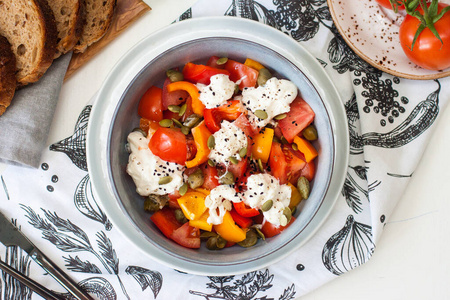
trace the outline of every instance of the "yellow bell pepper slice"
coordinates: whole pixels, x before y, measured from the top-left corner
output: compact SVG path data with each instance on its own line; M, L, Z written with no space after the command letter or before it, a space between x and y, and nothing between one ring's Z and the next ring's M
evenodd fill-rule
M302 198L301 194L300 193L296 187L293 184L289 183L288 184L291 189L291 197L289 205L289 207L291 210L295 207L301 202Z
M262 163L267 163L270 153L273 140L274 132L273 128L268 128L266 127L259 133L254 137L253 138L254 145L252 147L252 152L253 158L257 159L261 159Z
M210 149L208 147L208 138L212 135L206 126L203 120L199 125L195 127L191 130L197 150L195 157L191 160L186 162L185 164L187 168L191 168L199 165L207 161L210 153Z
M247 58L244 63L244 65L245 65L252 68L257 70L259 71L261 69L265 68L262 64L256 61L249 58Z
M302 138L296 135L293 141L297 146L299 151L303 153L305 157L306 162L308 163L316 157L317 157L318 153L317 151L311 143L305 139Z
M207 222L208 216L209 218L209 212L208 210L200 216L201 217L195 220L190 220L189 223L190 226L198 228L204 230L208 231L212 231L212 227L213 225Z
M196 188L195 191L202 193L206 196L208 196L210 194L210 190L203 188Z
M226 211L226 212L223 218L223 222L222 223L218 225L214 225L214 228L217 233L226 240L230 242L237 242L235 243L242 241L246 238L246 232L238 226L235 223L229 211Z
M206 195L200 192L194 191L188 191L186 194L177 199L177 201L184 214L187 219L191 220L195 220L199 218L204 214L207 209L205 205L205 201Z
M170 92L177 90L183 90L187 91L190 96L192 100L192 109L194 113L203 116L203 111L205 108L204 104L200 101L199 97L200 93L199 89L193 84L189 82L185 81L176 81L178 82L174 82L167 85L167 91Z

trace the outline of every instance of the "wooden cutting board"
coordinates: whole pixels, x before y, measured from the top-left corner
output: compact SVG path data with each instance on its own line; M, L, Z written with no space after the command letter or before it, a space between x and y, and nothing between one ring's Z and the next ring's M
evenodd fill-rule
M73 54L72 58L65 76L65 81L78 70L82 66L98 53L116 37L123 31L143 14L151 10L149 6L141 0L117 0L115 12L111 25L104 37L93 45L89 46L84 53Z

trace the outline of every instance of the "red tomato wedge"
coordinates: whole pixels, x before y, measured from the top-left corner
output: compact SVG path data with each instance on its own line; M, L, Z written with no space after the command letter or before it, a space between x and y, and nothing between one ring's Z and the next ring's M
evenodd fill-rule
M258 71L248 66L233 60L228 59L227 63L225 65L225 69L230 73L229 77L231 81L240 82L239 87L241 90L246 87L256 87L257 80L259 73Z
M180 245L189 248L200 248L201 241L200 240L200 232L198 228L193 227L189 225L189 222L187 222L173 232L171 236L171 239Z
M174 162L183 165L185 164L187 156L187 144L185 135L179 131L170 128L160 127L155 132L152 136L149 143L149 147L152 153L157 156L166 161L170 162Z
M163 119L162 94L162 89L155 86L151 86L144 94L140 100L138 107L138 114L142 117L151 120L159 122Z
M187 63L184 67L182 72L185 80L191 82L196 83L200 83L208 85L210 84L210 77L218 74L222 74L229 75L228 71L223 69L219 69L204 65L200 65L192 63Z
M216 108L208 109L203 109L205 124L212 133L214 133L221 129L221 125L220 124L222 120L233 121L237 119L241 115L242 103L238 100L228 100L227 103Z
M214 167L209 166L208 164L204 164L202 168L203 173L204 177L204 182L202 186L202 187L206 189L211 190L216 187L219 186L218 175L217 169Z
M165 111L170 105L180 105L186 102L186 101L189 96L188 92L187 92L183 90L178 90L170 92L167 91L167 85L171 83L171 81L167 78L164 83L162 91L162 106Z
M288 168L285 156L279 143L273 142L269 158L269 163L271 174L280 181L280 184L286 184L287 182L287 168Z
M301 152L297 151L296 151L289 145L283 145L282 149L285 156L285 158L287 165L287 180L296 186L298 178L302 175L301 174L302 170L306 167L307 163L305 162L304 157Z
M291 217L291 219L289 223L285 226L276 226L269 222L264 222L263 226L262 226L261 230L265 237L266 238L270 238L274 236L279 234L288 227L295 221L295 217Z
M312 181L315 175L316 169L315 161L313 160L306 164L304 168L301 170L300 175L300 176L304 176L308 181Z
M308 104L308 103L298 96L290 105L290 110L285 118L277 122L281 130L283 135L290 144L293 140L296 135L297 135L305 128L313 122L315 115L314 111L312 109Z
M224 64L217 64L217 61L221 58L217 56L211 56L207 62L206 65L212 67L219 69L224 69Z
M166 208L161 209L154 213L153 214L150 218L153 222L158 228L166 237L171 238L173 232L180 227L183 225L179 222L177 220L174 213L174 210L164 207Z

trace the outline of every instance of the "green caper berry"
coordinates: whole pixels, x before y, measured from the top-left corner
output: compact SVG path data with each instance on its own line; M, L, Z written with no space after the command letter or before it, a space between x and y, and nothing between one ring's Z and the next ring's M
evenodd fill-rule
M258 161L258 166L261 172L264 172L263 163L262 165L262 161L263 160L259 159L258 159L257 163Z
M178 120L174 118L172 118L173 123L177 126L181 128L182 126L183 128L183 124Z
M262 206L261 205L261 209L264 213L265 212L271 209L273 205L273 200L267 200L267 202L266 200Z
M254 113L255 116L262 120L267 119L268 117L267 111L266 113L264 110L256 110Z
M243 241L236 243L239 245L246 248L254 246L257 243L258 239L258 234L253 230L251 229L246 232L246 237Z
M170 183L172 181L172 177L170 176L167 176L160 178L158 183L160 184L158 185L164 185Z
M209 159L208 158L207 164L211 167L215 167L216 165L213 160Z
M208 138L207 143L207 145L210 150L214 149L215 145L215 139L213 135L212 135Z
M220 58L216 61L217 66L218 65L222 65L226 63L227 63L228 59L227 57L222 57Z
M245 148L240 149L239 154L240 157L242 158L246 156L247 152L247 147L243 147Z
M171 69L170 69L166 71L166 75L169 79L171 82L175 82L184 80L184 77L182 73L178 71Z
M297 188L299 191L302 198L306 200L309 196L310 192L310 186L309 182L307 178L303 176L302 176L298 179L297 184Z
M151 212L154 212L162 208L166 205L168 201L168 197L164 195L149 194L151 195L147 196L145 201L144 202L144 210Z
M184 135L188 135L190 132L190 128L186 126L182 125L181 130L181 131Z
M180 111L180 107L176 105L169 105L168 108L168 110L175 113L179 113Z
M285 118L286 118L287 114L285 113L281 114L280 114L274 117L275 120L281 120Z
M183 116L186 111L187 107L187 104L186 103L184 104L180 107L179 114L179 116Z
M228 159L230 160L232 164L236 165L240 162L239 161L236 157L232 156Z
M213 236L209 238L208 239L206 242L206 248L210 250L218 250L217 243L217 236Z
M167 128L172 126L173 125L173 121L169 119L164 119L160 121L159 124L160 126L165 127Z
M298 150L298 147L296 143L293 143L292 145L292 149L296 151Z
M233 185L235 183L235 179L233 174L230 172L228 172L219 178L219 182L222 184L227 185Z
M219 235L218 235L216 239L216 243L217 249L222 249L226 246L227 242L226 240Z
M180 209L176 209L174 212L174 213L176 220L182 224L186 223L187 221L188 223L188 219L185 216L182 210Z
M317 139L318 138L318 134L316 129L313 125L309 125L309 126L305 128L302 132L303 137L308 140L311 141L313 141Z
M257 80L258 86L262 86L265 85L268 80L273 77L269 70L265 68L263 68L259 70L259 72Z
M203 185L204 181L204 176L202 171L201 170L200 168L193 173L188 176L188 182L191 189L195 189Z
M204 231L200 233L200 239L205 240L209 239L211 237L215 237L218 235L214 232Z
M181 196L185 195L188 190L188 185L189 184L185 183L180 187L179 192L179 193Z
M238 94L240 90L239 84L238 86L236 83L234 90L234 94Z

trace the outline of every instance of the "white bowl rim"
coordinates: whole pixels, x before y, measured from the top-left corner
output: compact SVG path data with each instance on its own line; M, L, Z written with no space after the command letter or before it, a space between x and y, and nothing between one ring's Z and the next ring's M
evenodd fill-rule
M138 248L161 263L172 268L193 274L204 275L233 275L252 271L265 267L282 259L307 242L325 221L332 210L344 183L349 157L349 140L345 109L335 85L315 57L294 40L275 28L250 20L227 16L195 18L172 24L149 35L132 48L121 58L108 75L98 93L91 112L87 133L86 151L88 168L95 197L101 204L114 225ZM298 240L285 246L283 255L269 255L260 259L236 265L225 266L201 265L171 256L145 241L128 218L124 216L122 209L118 203L104 202L114 197L113 189L108 179L107 137L111 118L114 114L116 106L128 84L148 61L174 46L187 41L207 37L216 37L218 36L240 38L261 44L281 54L302 70L317 91L321 98L326 100L324 104L329 113L335 139L335 149L334 166L328 190L321 206Z

